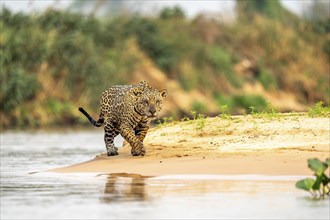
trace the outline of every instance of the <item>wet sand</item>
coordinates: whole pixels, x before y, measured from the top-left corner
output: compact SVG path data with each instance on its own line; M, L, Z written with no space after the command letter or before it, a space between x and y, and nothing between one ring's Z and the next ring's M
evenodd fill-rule
M144 142L148 153L143 157L134 157L130 155L130 146L126 144L119 150L119 156L108 157L103 153L89 161L60 168L48 170L52 172L68 173L79 172L114 173L132 173L149 176L188 174L259 175L313 175L307 166L307 159L315 157L323 160L330 156L330 118L308 118L305 114L283 115L271 118L265 117L260 118L249 116L239 116L225 119L218 117L180 122L159 126L150 130Z

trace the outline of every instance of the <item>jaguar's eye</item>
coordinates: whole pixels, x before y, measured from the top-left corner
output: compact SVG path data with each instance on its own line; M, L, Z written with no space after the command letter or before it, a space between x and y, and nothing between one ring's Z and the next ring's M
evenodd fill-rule
M149 100L147 99L143 99L143 101L145 104L149 104Z
M157 100L156 103L158 106L160 104L160 100Z

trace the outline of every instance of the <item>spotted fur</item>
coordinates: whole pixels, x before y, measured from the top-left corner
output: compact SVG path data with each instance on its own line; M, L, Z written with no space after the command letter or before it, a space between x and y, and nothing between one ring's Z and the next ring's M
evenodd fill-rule
M163 100L165 99L167 93L166 89L159 91L149 86L145 81L141 81L138 85L119 85L113 86L104 91L100 99L101 108L99 118L96 122L81 106L79 109L89 120L94 126L99 127L104 125L104 139L108 156L118 155L118 149L114 145L114 139L119 133L131 146L131 154L134 156L144 156L146 152L143 142L149 128L151 120L157 117L162 107Z

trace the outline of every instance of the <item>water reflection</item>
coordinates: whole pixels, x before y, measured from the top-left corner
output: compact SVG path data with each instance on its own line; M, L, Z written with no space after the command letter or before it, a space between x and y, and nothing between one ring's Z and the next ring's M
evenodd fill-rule
M106 183L104 189L104 195L100 198L101 202L107 203L122 202L140 201L144 201L149 199L146 192L145 187L145 180L149 176L144 176L137 174L115 173L108 175Z
M99 154L100 148L90 146L103 146L102 132L94 131L79 131L40 133L13 132L1 134L1 167L0 190L1 196L0 219L145 219L220 219L238 219L242 218L257 219L329 219L329 200L317 201L310 200L308 194L294 187L296 180L304 178L284 176L280 178L276 176L201 176L192 175L147 177L136 174L118 173L94 178L96 173L70 173L66 174L36 173L32 175L27 174L35 171L46 170L82 162L91 159L91 155ZM100 139L100 144L94 141Z

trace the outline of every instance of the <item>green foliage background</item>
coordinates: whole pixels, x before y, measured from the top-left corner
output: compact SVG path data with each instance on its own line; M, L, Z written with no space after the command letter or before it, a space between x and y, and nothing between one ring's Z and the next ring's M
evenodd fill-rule
M246 82L260 82L267 91L281 90L293 93L302 104L309 105L321 100L328 105L330 92L329 85L329 20L313 22L303 20L285 11L277 1L264 1L265 4L257 4L258 1L238 1L238 19L232 23L224 23L201 16L191 19L186 18L183 11L177 7L163 9L157 17L146 17L135 15L125 15L109 18L101 18L63 11L48 10L40 14L26 15L19 13L13 13L4 7L0 15L1 23L0 43L1 51L1 85L0 104L1 126L5 128L14 127L34 127L54 125L81 124L82 122L76 109L78 105L82 105L93 111L98 112L98 98L102 91L112 85L131 83L132 76L141 63L146 62L139 54L143 54L170 79L176 80L185 91L199 90L208 95L220 105L229 105L232 113L242 109L248 110L251 105L259 109L265 108L268 102L263 96L242 94L241 90ZM252 77L239 74L235 68L244 58L253 61ZM196 100L191 109L207 112L207 107ZM183 113L179 108L172 111Z

